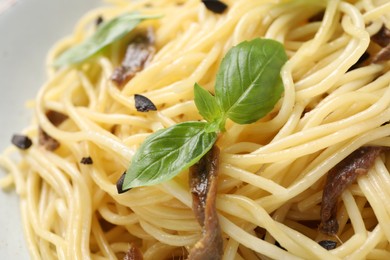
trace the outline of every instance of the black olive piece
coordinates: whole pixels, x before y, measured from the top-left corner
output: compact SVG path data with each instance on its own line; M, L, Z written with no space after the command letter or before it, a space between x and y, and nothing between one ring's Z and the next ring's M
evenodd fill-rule
M135 106L138 112L147 112L151 110L154 111L158 110L151 100L144 96L139 94L135 94L134 98L135 100Z
M337 242L330 240L322 240L324 241L319 241L318 244L322 246L324 248L328 250L331 250L336 248L337 244Z
M96 19L95 22L96 26L98 26L104 21L103 17L99 15Z
M31 139L27 136L24 135L14 134L11 141L12 143L13 144L20 149L25 150L31 147L32 143Z
M91 157L83 157L80 162L82 164L89 165L93 164L93 161Z
M203 4L205 5L207 9L213 12L218 14L222 14L227 8L228 6L224 3L222 1L216 0L202 0Z

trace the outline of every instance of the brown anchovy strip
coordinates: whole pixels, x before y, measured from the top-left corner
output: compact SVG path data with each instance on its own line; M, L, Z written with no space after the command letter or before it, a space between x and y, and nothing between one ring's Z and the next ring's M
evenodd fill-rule
M39 144L43 146L46 150L53 151L57 149L60 145L60 143L55 139L49 135L40 127L39 126L38 132L38 136ZM46 116L51 123L55 126L58 126L67 119L68 119L68 116L62 113L53 110L49 110L46 112Z
M382 47L385 47L390 44L390 30L388 29L383 25L379 31L375 34L371 36L371 40L373 41Z
M46 116L51 123L55 126L57 126L59 125L67 119L68 119L68 116L62 113L58 112L54 110L50 110L46 112Z
M372 62L377 64L378 63L385 62L390 60L390 44L380 50L374 57L372 61Z
M202 227L203 236L194 246L189 253L189 260L216 260L222 258L223 244L221 230L219 225L216 207L217 180L219 161L219 150L217 146L214 146L198 163L190 167L190 177L189 182L193 200L192 207L196 217L199 223Z
M318 22L323 20L325 12L324 10L321 11L315 14L308 19L308 22Z
M125 57L122 62L121 66L117 67L112 74L111 79L118 87L123 87L128 81L134 77L137 72L142 71L144 67L147 63L152 57L155 52L154 39L154 33L152 29L148 29L147 33L136 36L128 46L126 52Z
M143 260L143 255L141 251L135 244L131 243L129 248L124 257L123 260Z
M40 127L39 128L39 134L38 138L39 144L49 151L53 151L57 149L60 145L60 143L55 139L49 135Z
M375 160L385 148L376 146L366 146L358 149L348 156L329 171L323 193L322 197L321 210L320 214L321 216L321 224L319 228L322 233L329 235L333 235L337 234L339 227L337 220L337 206L338 200L344 190L357 179L358 176L366 174L373 165Z
M390 60L390 30L383 25L379 31L375 34L371 36L371 40L383 48L377 53L375 55L372 60L372 63L378 63L385 62L389 60Z

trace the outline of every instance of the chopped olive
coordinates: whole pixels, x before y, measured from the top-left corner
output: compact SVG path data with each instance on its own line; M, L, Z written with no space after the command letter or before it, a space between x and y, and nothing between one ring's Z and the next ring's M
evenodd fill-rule
M318 244L322 246L324 248L328 250L331 250L336 248L337 244L337 242L329 240L322 240L324 241L319 241Z
M13 136L11 141L12 143L13 144L20 149L25 150L31 147L32 143L31 139L28 136L16 134L14 135Z
M220 14L224 12L227 8L228 7L224 2L217 0L202 0L203 4L205 5L207 9L215 13Z
M328 174L322 197L321 210L321 218L320 231L328 235L333 235L337 234L339 227L337 220L337 204L339 198L345 189L356 180L358 176L366 174L373 165L375 160L384 149L384 147L370 146L366 146L358 149L352 153L330 170Z
M129 189L123 190L122 188L123 184L126 174L126 172L124 172L120 178L118 180L116 184L118 194L121 194L129 190L131 189Z
M80 162L82 164L90 165L93 164L93 161L91 157L83 157Z
M135 100L135 106L138 112L147 112L151 110L154 111L158 110L151 100L144 96L139 94L135 94L134 98Z

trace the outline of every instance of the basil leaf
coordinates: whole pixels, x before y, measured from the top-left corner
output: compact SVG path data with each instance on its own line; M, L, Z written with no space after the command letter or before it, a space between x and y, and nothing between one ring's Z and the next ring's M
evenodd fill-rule
M205 128L207 123L203 122L184 122L156 132L147 138L137 151L133 158L130 166L126 172L122 187L122 191L133 187L153 185L167 180L172 178L181 172L194 164L205 154L209 151L215 142L217 137L217 133L206 133Z
M83 42L69 49L64 52L55 60L54 65L55 67L59 67L67 65L79 63L89 58L95 54L108 45L123 37L130 32L141 22L146 19L158 18L158 16L142 15L138 13L134 12L132 13L127 13L120 16L116 17L111 20L100 25L94 34Z
M206 121L211 122L220 117L221 117L221 112L217 102L214 96L209 92L196 83L195 82L194 89L194 100L199 112L203 117Z
M273 40L260 38L249 41L245 41L230 50L223 59L217 75L215 88L217 100L225 116L237 123L242 124L247 124L252 123L269 113L280 98L284 88L281 80L280 73L282 67L287 60L287 56L284 49L283 45Z

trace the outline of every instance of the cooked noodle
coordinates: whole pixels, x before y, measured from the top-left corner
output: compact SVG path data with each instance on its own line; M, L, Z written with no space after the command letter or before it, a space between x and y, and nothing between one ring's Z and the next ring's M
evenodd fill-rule
M348 71L369 47L370 37L384 25L390 28L389 3L385 0L338 1L282 1L224 0L228 7L224 14L213 14L198 0L144 0L138 1L110 0L111 4L89 12L79 21L72 34L53 47L47 58L48 78L34 101L35 120L23 133L33 138L34 146L21 153L21 160L10 160L20 151L12 146L3 153L0 163L9 173L0 183L4 187L14 185L20 199L24 229L32 259L122 259L132 241L142 250L145 259L186 258L189 249L201 238L201 228L192 213L187 171L164 183L148 187L135 188L123 194L118 194L115 184L129 164L137 148L150 133L180 122L201 119L193 100L193 88L195 81L213 93L216 73L222 58L231 47L245 40L261 37L274 39L284 44L289 58L281 73L285 89L283 97L268 116L253 124L239 125L229 121L225 133L217 142L221 152L217 206L224 244L223 259L390 259L390 180L388 155L382 154L366 176L362 176L343 194L337 216L340 227L337 237L341 241L335 249L328 251L317 243L329 238L319 232L321 196L327 172L344 158L360 147L366 145L390 146L390 104L390 75L388 63L370 64ZM158 19L144 21L139 28L155 28L157 51L151 62L120 90L109 80L114 68L121 63L125 41L115 43L103 54L82 64L55 70L51 65L56 57L67 48L82 41L95 30L95 21L98 16L108 19L135 10L145 14L164 15ZM146 95L158 108L157 112L139 113L134 106L133 94ZM51 153L38 145L38 126L60 143L60 148ZM45 115L49 109L68 115L68 120L58 126L53 125ZM323 20L308 22L308 19L325 9ZM79 159L90 156L93 160L93 165L82 165ZM275 240L284 247L275 246Z

